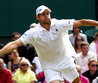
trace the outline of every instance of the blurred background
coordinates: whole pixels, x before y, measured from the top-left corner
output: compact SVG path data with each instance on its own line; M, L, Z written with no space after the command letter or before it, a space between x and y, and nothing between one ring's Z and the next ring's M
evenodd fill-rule
M13 32L18 32L22 34L27 30L30 28L31 27L29 27L31 23L38 23L38 22L35 17L35 12L37 7L41 5L44 5L48 7L52 10L51 14L51 18L64 19L77 19L75 20L84 19L89 19L98 20L98 0L37 0L39 1L35 0L0 0L0 43L6 44L7 42L11 40L11 36ZM96 31L97 31L97 27L81 27L82 32L86 34L88 38L88 39L90 43L93 39L93 37ZM71 33L70 31L69 34Z

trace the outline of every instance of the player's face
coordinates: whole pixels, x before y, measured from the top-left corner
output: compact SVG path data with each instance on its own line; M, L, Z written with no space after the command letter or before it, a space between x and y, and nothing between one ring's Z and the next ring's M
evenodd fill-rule
M49 10L45 10L42 14L40 14L37 16L36 17L37 21L38 19L40 23L43 24L50 24L50 14Z

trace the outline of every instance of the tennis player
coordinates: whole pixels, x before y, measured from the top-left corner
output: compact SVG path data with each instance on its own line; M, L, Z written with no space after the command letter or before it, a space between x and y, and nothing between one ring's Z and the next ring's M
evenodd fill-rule
M2 54L10 53L10 52L23 44L33 44L37 53L43 70L45 75L45 80L46 78L47 83L59 83L63 81L63 77L64 78L70 82L75 83L81 83L79 77L79 75L75 67L74 61L73 60L71 56L75 56L76 54L73 47L72 46L69 40L68 34L68 30L72 30L74 28L72 27L87 26L98 26L98 22L93 20L87 20L83 19L79 20L71 19L63 19L59 20L55 19L51 19L50 12L52 11L49 8L43 5L40 5L36 10L36 18L39 22L36 26L35 28L31 28L24 33L18 40L11 42L4 46L0 51L0 56L4 55Z

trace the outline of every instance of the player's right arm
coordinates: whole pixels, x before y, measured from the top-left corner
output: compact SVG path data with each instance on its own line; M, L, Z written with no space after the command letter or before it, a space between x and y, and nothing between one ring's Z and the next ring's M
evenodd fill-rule
M18 47L24 44L22 42L19 38L18 40L11 42L4 46L0 51L0 56L2 56L4 54L10 53L11 52Z

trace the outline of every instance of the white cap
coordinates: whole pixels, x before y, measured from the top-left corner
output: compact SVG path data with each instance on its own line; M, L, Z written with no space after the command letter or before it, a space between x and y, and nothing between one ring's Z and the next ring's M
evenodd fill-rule
M43 13L46 9L49 10L50 13L52 11L47 7L43 5L39 6L36 10L36 15Z

